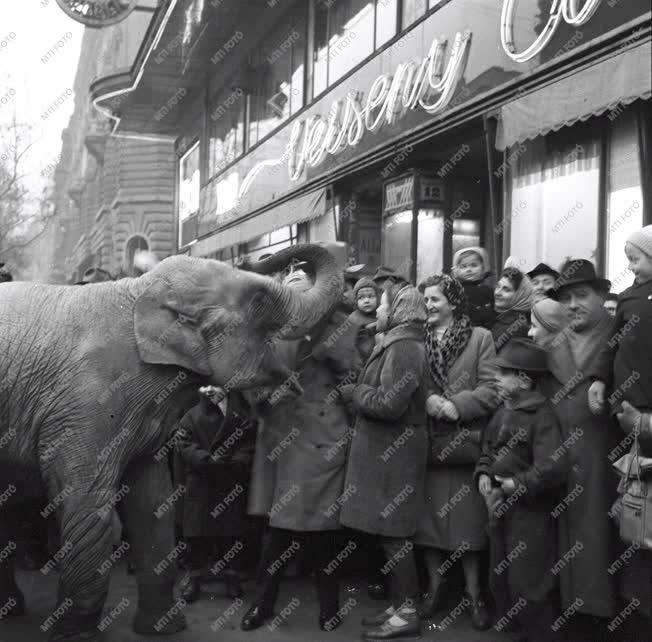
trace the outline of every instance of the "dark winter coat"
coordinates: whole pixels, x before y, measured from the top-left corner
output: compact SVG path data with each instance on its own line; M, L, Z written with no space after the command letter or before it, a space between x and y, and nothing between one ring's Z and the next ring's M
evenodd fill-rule
M423 493L427 443L424 384L426 371L425 351L422 327L418 324L405 324L392 328L386 332L380 344L376 346L362 372L353 394L353 401L357 415L347 466L345 486L356 489L342 506L340 518L342 525L370 533L394 537L409 537L415 532L419 515L423 508Z
M514 504L504 503L505 513L499 518L491 518L490 539L491 562L490 581L501 611L507 610L521 596L534 603L552 602L557 592L558 580L552 570L558 559L556 542L557 528L555 509L560 501L567 474L567 460L564 454L559 452L562 440L559 423L551 405L539 391L522 392L511 408L500 407L487 426L483 437L482 454L475 468L474 481L476 486L481 473L493 479L495 475L514 478L518 488Z
M348 336L347 316L339 309L318 328L314 329L309 339L294 341L278 341L276 353L286 366L295 372L293 376L304 392L298 396L286 384L277 388L254 391L252 398L256 399L255 408L260 424L256 446L248 510L253 515L270 515L270 526L296 531L338 530L340 505L346 500L344 477L348 441L352 432L338 387L341 382L353 383L357 377L358 359L354 351L343 349L341 344Z
M530 320L528 314L514 310L509 310L497 315L491 329L497 354L505 346L510 339L517 337L527 337L530 326Z
M246 504L255 430L252 424L244 415L241 407L233 408L234 403L229 403L226 418L217 405L202 401L182 417L176 435L176 450L184 466L185 475L184 484L186 488L183 504L183 537L222 536L240 536L247 528Z
M497 315L494 309L494 288L486 283L484 279L480 281L467 281L459 279L462 285L466 294L468 303L467 308L467 313L471 320L473 325L489 329L493 328Z
M589 375L605 382L612 412L620 411L621 401L626 400L637 408L652 408L652 280L639 285L635 284L618 295L618 304L612 334Z
M612 617L617 612L616 577L606 571L617 557L617 534L608 513L616 497L616 480L609 466L609 454L617 445L622 434L617 425L605 414L594 417L588 406L588 390L592 382L588 375L608 334L594 337L596 346L580 366L576 365L567 337L559 337L550 350L548 358L551 374L541 380L541 390L552 403L562 429L563 450L568 456L569 471L566 486L566 493L572 493L577 487L583 490L559 517L559 556L563 558L572 548L582 548L559 572L562 609L568 608L578 598L584 601L578 612L603 617Z

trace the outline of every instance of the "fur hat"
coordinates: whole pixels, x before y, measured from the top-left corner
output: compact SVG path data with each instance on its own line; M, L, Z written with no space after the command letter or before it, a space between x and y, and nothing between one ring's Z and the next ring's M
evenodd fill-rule
M363 288L372 288L374 291L377 299L379 299L379 289L377 285L370 277L364 277L359 279L354 287L354 296L357 301L359 291Z
M648 225L636 231L628 237L626 242L634 246L651 258L652 258L652 225Z
M479 256L483 263L483 272L485 273L489 272L489 259L487 251L483 248L479 246L470 246L461 249L455 252L452 263L453 267L453 276L457 277L457 272L459 265L466 254L473 253Z

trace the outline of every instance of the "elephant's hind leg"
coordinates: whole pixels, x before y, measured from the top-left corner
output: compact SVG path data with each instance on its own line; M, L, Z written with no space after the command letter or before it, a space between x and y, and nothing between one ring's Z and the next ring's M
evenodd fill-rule
M126 525L131 558L135 567L138 585L138 609L134 624L134 632L145 635L161 635L175 633L187 628L182 610L185 605L183 601L175 602L173 598L173 586L177 569L174 535L174 507L181 499L179 491L172 486L166 460L157 463L153 457L149 456L133 462L126 472L123 483L131 489L121 504L120 513Z
M48 563L53 568L58 561L60 569L58 604L67 606L60 608L58 618L52 629L52 640L97 640L100 636L98 625L108 590L110 573L102 571L103 565L109 558L111 551L111 501L115 494L112 490L77 493L65 499L61 516L61 546Z
M0 510L0 620L24 614L25 610L25 602L23 594L15 582L14 567L15 556L18 549L17 542L12 538L14 522L15 521L9 510Z

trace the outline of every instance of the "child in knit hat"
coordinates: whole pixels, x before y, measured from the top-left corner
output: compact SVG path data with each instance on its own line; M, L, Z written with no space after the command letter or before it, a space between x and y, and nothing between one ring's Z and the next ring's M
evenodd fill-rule
M363 364L368 359L374 346L374 340L376 316L376 310L380 301L380 297L379 290L374 281L367 277L362 277L356 284L354 288L354 296L356 308L349 316L349 320L358 328L358 332L356 340L356 348L362 359Z
M495 320L496 315L494 307L493 287L486 282L490 275L487 251L483 247L471 246L459 250L454 254L453 262L452 275L460 281L466 293L468 304L467 313L473 325L487 328L491 328Z
M593 371L588 373L596 379L589 391L589 406L594 413L602 412L606 397L612 414L622 409L618 416L621 426L628 434L640 420L645 430L652 429L652 333L650 329L652 325L652 225L648 225L630 235L625 246L625 253L629 262L629 268L635 276L633 285L619 294L612 336L601 352Z

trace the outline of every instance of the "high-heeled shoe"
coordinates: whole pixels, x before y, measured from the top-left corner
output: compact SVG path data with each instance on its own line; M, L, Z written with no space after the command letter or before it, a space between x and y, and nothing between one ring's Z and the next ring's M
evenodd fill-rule
M482 631L486 630L491 626L492 620L491 615L481 595L480 595L475 599L472 598L469 593L465 591L465 596L470 603L468 609L473 627L477 630Z
M266 620L272 617L273 613L272 609L268 609L262 605L257 604L253 604L242 618L241 625L241 629L247 631L256 629L262 626Z

